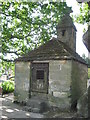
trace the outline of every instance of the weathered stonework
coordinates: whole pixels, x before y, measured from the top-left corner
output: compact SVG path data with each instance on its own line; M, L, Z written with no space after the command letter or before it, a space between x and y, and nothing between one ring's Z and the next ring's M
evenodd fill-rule
M15 99L20 102L26 102L26 105L36 111L44 111L44 109L51 108L55 107L65 111L78 108L77 107L77 105L78 101L86 91L87 87L87 66L84 60L75 52L76 48L76 29L74 25L70 16L65 16L61 19L63 20L58 24L57 29L57 38L53 38L53 39L47 42L38 48L29 52L28 54L24 55L16 60L15 68Z
M27 101L29 98L29 90L30 86L29 88L30 84L30 62L24 62L26 63L22 62L16 62L15 67L15 100L19 101L17 102Z
M62 107L60 108L65 109L70 108L70 98L69 100L70 92L71 76L71 63L70 61L62 60L60 61L50 61L49 66L49 101L51 105L51 106Z
M48 88L48 93L46 94L47 93L34 92L30 91L30 71L30 62L17 62L15 68L16 66L15 84L16 82L15 93L15 100L19 101L20 102L28 102L29 104L28 100L32 98L35 98L40 100L40 99L45 102L48 103L49 107L57 107L62 110L70 110L72 106L72 108L77 107L77 103L79 99L85 92L87 88L87 69L86 65L82 64L79 63L79 62L72 60L50 60L49 62L48 60L49 66L49 78L48 83L49 81ZM44 62L45 64L45 61ZM76 103L76 106L75 105Z
M86 70L88 70L86 65L80 63L76 61L72 61L72 94L73 96L77 96L77 100L81 95L83 95L87 89L87 77L88 71ZM75 95L76 94L78 95Z
M90 87L89 85L88 92L88 116L90 119Z
M77 106L77 103L80 98L87 90L87 72L88 74L87 70L88 70L86 65L83 64L73 60L72 63L72 70L71 77L72 81L71 86L71 94L72 98L71 103L72 103L72 107L75 107L75 103Z
M73 19L69 16L67 15L62 18L62 21L59 22L57 26L57 36L59 39L61 41L65 43L71 48L75 51L76 51L76 28L73 23L72 20Z

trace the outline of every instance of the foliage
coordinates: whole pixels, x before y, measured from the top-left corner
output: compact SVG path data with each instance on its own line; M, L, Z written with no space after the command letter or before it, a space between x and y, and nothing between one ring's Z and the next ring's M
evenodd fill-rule
M0 35L1 33L0 44L2 41L2 55L0 63L0 67L2 68L2 72L4 72L9 69L10 66L12 70L13 68L14 70L14 65L13 60L17 57L22 55L44 43L50 39L53 35L56 35L56 26L61 17L68 12L71 8L67 6L66 2L50 2L46 3L42 2L8 2L4 1L0 3L0 14L1 14L0 18L1 22L1 28Z
M14 91L14 82L10 81L6 81L1 84L1 85L3 89L3 94L10 93Z
M90 59L89 58L84 55L86 54L83 54L82 57L86 62L88 65L88 78L90 78Z
M90 68L88 68L88 77L90 80Z
M79 23L83 24L87 23L88 25L90 16L89 12L90 8L87 3L84 3L80 5L80 14L76 15L75 16L76 20L75 21Z
M9 75L9 71L12 70L12 76L15 76L14 70L15 72L14 68L15 70L15 66L14 62L10 62L4 61L2 60L0 63L0 69L1 67L0 75L1 77L2 73L6 73L8 77Z
M82 57L86 62L88 65L89 68L90 66L90 59L89 58L84 55L86 54L83 54Z

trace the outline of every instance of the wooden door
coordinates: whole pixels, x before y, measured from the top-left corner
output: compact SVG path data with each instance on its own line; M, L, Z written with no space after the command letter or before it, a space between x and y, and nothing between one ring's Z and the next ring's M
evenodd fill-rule
M31 72L32 70L31 75L31 91L43 92L47 93L48 91L48 81L49 67L48 63L32 63L32 68Z

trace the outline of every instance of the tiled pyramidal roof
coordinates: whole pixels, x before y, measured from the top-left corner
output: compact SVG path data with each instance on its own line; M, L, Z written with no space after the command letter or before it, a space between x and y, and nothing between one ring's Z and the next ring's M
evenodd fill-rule
M31 51L29 53L22 56L16 59L15 61L31 61L35 60L39 61L48 60L69 60L73 59L82 63L86 64L86 62L73 50L64 43L59 40L57 39L59 38L52 38L52 39L39 47L38 48Z
M31 51L27 54L26 54L21 57L20 57L14 61L32 61L37 60L37 61L41 60L39 61L48 60L63 60L67 59L69 60L73 59L83 63L86 64L84 60L75 52L77 50L73 48L75 47L76 49L76 42L73 41L76 41L76 37L71 37L73 36L72 32L73 34L72 29L76 34L76 28L73 23L72 19L69 14L70 14L71 11L70 11L65 15L64 15L58 24L56 28L57 30L57 38L53 38L47 42L36 49L35 49ZM63 30L67 33L63 36L61 35L63 34L61 34ZM71 44L72 42L72 46Z

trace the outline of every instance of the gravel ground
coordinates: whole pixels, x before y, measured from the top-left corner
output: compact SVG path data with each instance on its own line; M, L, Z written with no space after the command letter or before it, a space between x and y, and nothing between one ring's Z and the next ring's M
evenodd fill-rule
M24 106L17 104L12 101L14 101L14 97L13 94L9 94L4 96L2 97L4 98L0 97L0 116L1 116L0 118L27 118L25 119L30 118L76 118L78 117L76 112L71 111L65 112L61 112L63 111L57 110L55 109L42 114L38 113L36 113L25 111Z
M2 98L1 96L0 99L0 118L43 118L44 116L38 113L34 113L25 111L23 110L23 106L16 104L12 101L14 100L13 94L8 94L10 95L6 95Z

